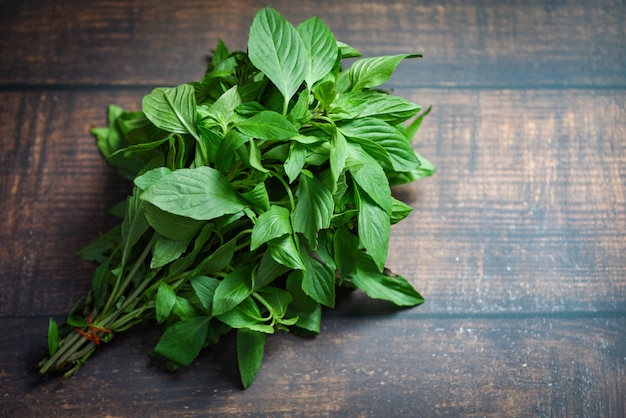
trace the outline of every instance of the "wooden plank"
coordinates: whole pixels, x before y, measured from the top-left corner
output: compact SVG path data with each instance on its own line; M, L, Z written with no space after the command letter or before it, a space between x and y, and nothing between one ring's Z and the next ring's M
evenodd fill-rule
M393 229L388 266L409 279L428 301L418 310L424 313L495 313L502 312L623 311L626 303L626 264L624 249L626 232L626 191L624 185L626 161L626 98L609 90L494 91L490 90L404 90L404 94L418 102L435 105L432 114L427 117L415 147L439 166L435 177L396 189L397 195L416 208L410 217ZM94 266L79 261L73 254L115 221L104 211L127 194L130 186L104 165L87 130L104 123L105 108L111 101L136 110L143 92L134 91L0 93L0 105L6 121L0 127L3 166L0 184L4 217L0 221L1 266L3 290L0 294L0 315L64 314L86 291ZM345 310L359 309L361 298L346 304ZM365 309L378 309L377 304L365 302Z
M24 93L0 93L0 112L3 116L0 131L1 166L0 187L2 214L0 221L0 278L3 290L0 294L1 314L28 315L45 312L53 312L71 307L87 291L94 266L74 256L82 247L113 225L116 219L106 213L106 209L125 198L130 189L129 183L119 177L115 171L104 163L89 132L90 128L106 124L106 108L111 101L130 107L138 107L142 96L139 92L120 94L104 92L75 94L62 91Z
M429 300L428 309L438 312L510 312L588 310L624 310L626 298L626 186L626 97L621 92L584 90L499 90L430 91L418 90L405 93L415 102L435 106L418 135L416 149L438 165L438 173L433 177L398 191L417 208L406 224L394 229L389 264L410 278Z
M590 4L583 0L548 2L537 0L520 0L511 2L450 0L446 2L398 0L375 3L306 0L297 2L279 1L272 4L291 21L297 23L316 14L327 22L338 38L357 47L367 56L422 52L424 59L403 63L391 84L404 87L443 86L626 86L626 49L624 27L626 10L620 2L605 0ZM0 84L63 84L168 85L199 79L204 71L205 58L221 36L232 49L245 49L250 24L257 7L246 1L208 2L199 0L114 2L110 1L87 2L76 0L61 2L31 1L0 3Z
M42 382L31 367L45 347L46 318L3 319L4 332L0 336L1 409L6 417L39 416L51 410L63 416L204 416L353 416L357 417L410 416L436 417L441 416L625 416L626 392L626 321L624 317L563 316L479 317L396 318L392 316L348 317L332 315L324 321L322 333L312 340L282 333L269 338L263 364L256 380L246 392L238 384L233 338L228 338L189 367L173 373L166 373L162 365L147 356L159 335L151 330L120 337L91 358L75 377L68 380L52 379Z

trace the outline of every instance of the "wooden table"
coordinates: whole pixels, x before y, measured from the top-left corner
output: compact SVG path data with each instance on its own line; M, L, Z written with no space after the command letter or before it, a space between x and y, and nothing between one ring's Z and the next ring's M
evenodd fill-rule
M88 129L105 124L105 107L111 103L138 110L143 96L156 86L177 84L201 78L207 56L220 36L232 49L245 48L249 26L258 4L248 1L0 1L0 415L9 417L74 416L404 416L625 416L626 398L626 8L621 1L407 1L275 1L270 3L295 24L315 14L325 21L339 38L369 56L418 51L425 58L403 62L388 85L397 94L432 107L414 147L439 167L436 176L395 190L415 211L392 231L389 267L406 277L427 299L419 308L397 311L357 294L324 313L322 334L309 340L282 332L269 338L261 373L247 391L240 390L232 337L206 352L192 366L172 374L147 356L159 336L158 328L119 335L72 378L41 380L34 366L45 350L48 317L62 320L73 304L87 292L94 266L72 255L116 221L105 210L128 194L130 186L103 162Z

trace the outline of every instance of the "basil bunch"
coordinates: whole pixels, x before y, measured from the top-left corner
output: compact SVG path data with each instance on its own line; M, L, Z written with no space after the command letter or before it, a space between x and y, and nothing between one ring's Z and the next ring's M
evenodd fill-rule
M247 52L231 51L220 40L203 79L171 88L157 88L144 98L141 112L130 112L113 105L108 108L108 127L93 129L100 151L119 172L134 183L133 195L112 210L123 219L120 225L105 233L79 254L98 263L87 300L73 310L62 329L51 319L49 330L49 357L40 364L40 373L61 369L71 376L95 350L101 341L109 341L114 334L153 317L165 329L152 354L166 360L171 369L190 364L203 348L231 330L236 329L238 362L243 386L249 387L261 364L266 336L277 330L294 329L319 334L322 306L334 307L336 286L359 288L371 297L387 300L401 306L414 306L424 301L406 280L385 270L391 225L405 218L412 208L393 197L389 186L407 183L432 174L435 167L412 150L411 141L427 111L414 118L422 107L376 88L387 81L401 60L418 55L400 55L358 59L345 71L341 60L361 56L355 49L335 39L330 29L316 17L294 27L271 7L258 11L250 29Z

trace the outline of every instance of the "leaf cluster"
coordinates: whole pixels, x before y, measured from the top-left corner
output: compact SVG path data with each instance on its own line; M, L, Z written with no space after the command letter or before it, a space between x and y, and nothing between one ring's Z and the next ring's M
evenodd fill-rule
M435 168L412 149L411 140L426 113L418 105L380 89L402 60L418 56L412 54L364 58L353 48L335 39L330 29L318 18L311 18L294 27L272 8L258 10L250 29L247 51L231 51L219 40L204 77L199 81L155 89L142 100L142 111L132 112L110 105L107 127L92 130L102 153L121 175L133 181L133 194L115 211L123 221L81 252L81 256L99 263L84 312L94 312L101 326L116 333L152 317L165 328L152 353L173 368L191 364L203 348L236 329L239 368L244 388L251 384L261 364L266 336L278 330L298 330L316 335L320 330L322 307L334 307L336 286L359 288L372 298L384 299L400 306L413 306L424 302L419 293L403 278L385 270L391 226L407 217L412 208L392 196L390 186L407 183L432 174ZM54 355L60 344L58 328L51 323L50 355ZM345 58L357 58L348 69L341 67ZM86 324L74 319L74 326L94 327L93 323Z

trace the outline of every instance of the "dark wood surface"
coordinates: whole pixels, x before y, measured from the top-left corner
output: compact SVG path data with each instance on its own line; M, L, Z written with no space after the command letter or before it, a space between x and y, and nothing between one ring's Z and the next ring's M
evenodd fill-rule
M389 84L397 94L432 107L414 147L439 167L436 176L394 191L416 209L410 217L392 230L389 267L408 278L427 299L423 306L399 312L356 293L324 313L322 334L311 340L283 333L270 337L263 365L254 384L244 392L239 386L232 338L204 353L192 366L172 374L146 356L158 338L158 328L119 335L70 380L41 380L34 366L46 348L47 318L62 320L75 301L86 293L94 266L72 255L115 221L105 210L128 194L129 186L103 163L88 129L105 124L105 108L110 102L138 110L142 96L158 85L174 85L201 77L207 56L220 36L231 48L244 48L251 19L260 4L252 1L0 1L0 372L0 416L346 416L537 416L624 417L626 406L626 3L618 1L382 1L378 2L276 1L270 3L295 24L315 14L328 23L338 38L357 47L366 56L421 52L424 58L403 63Z

